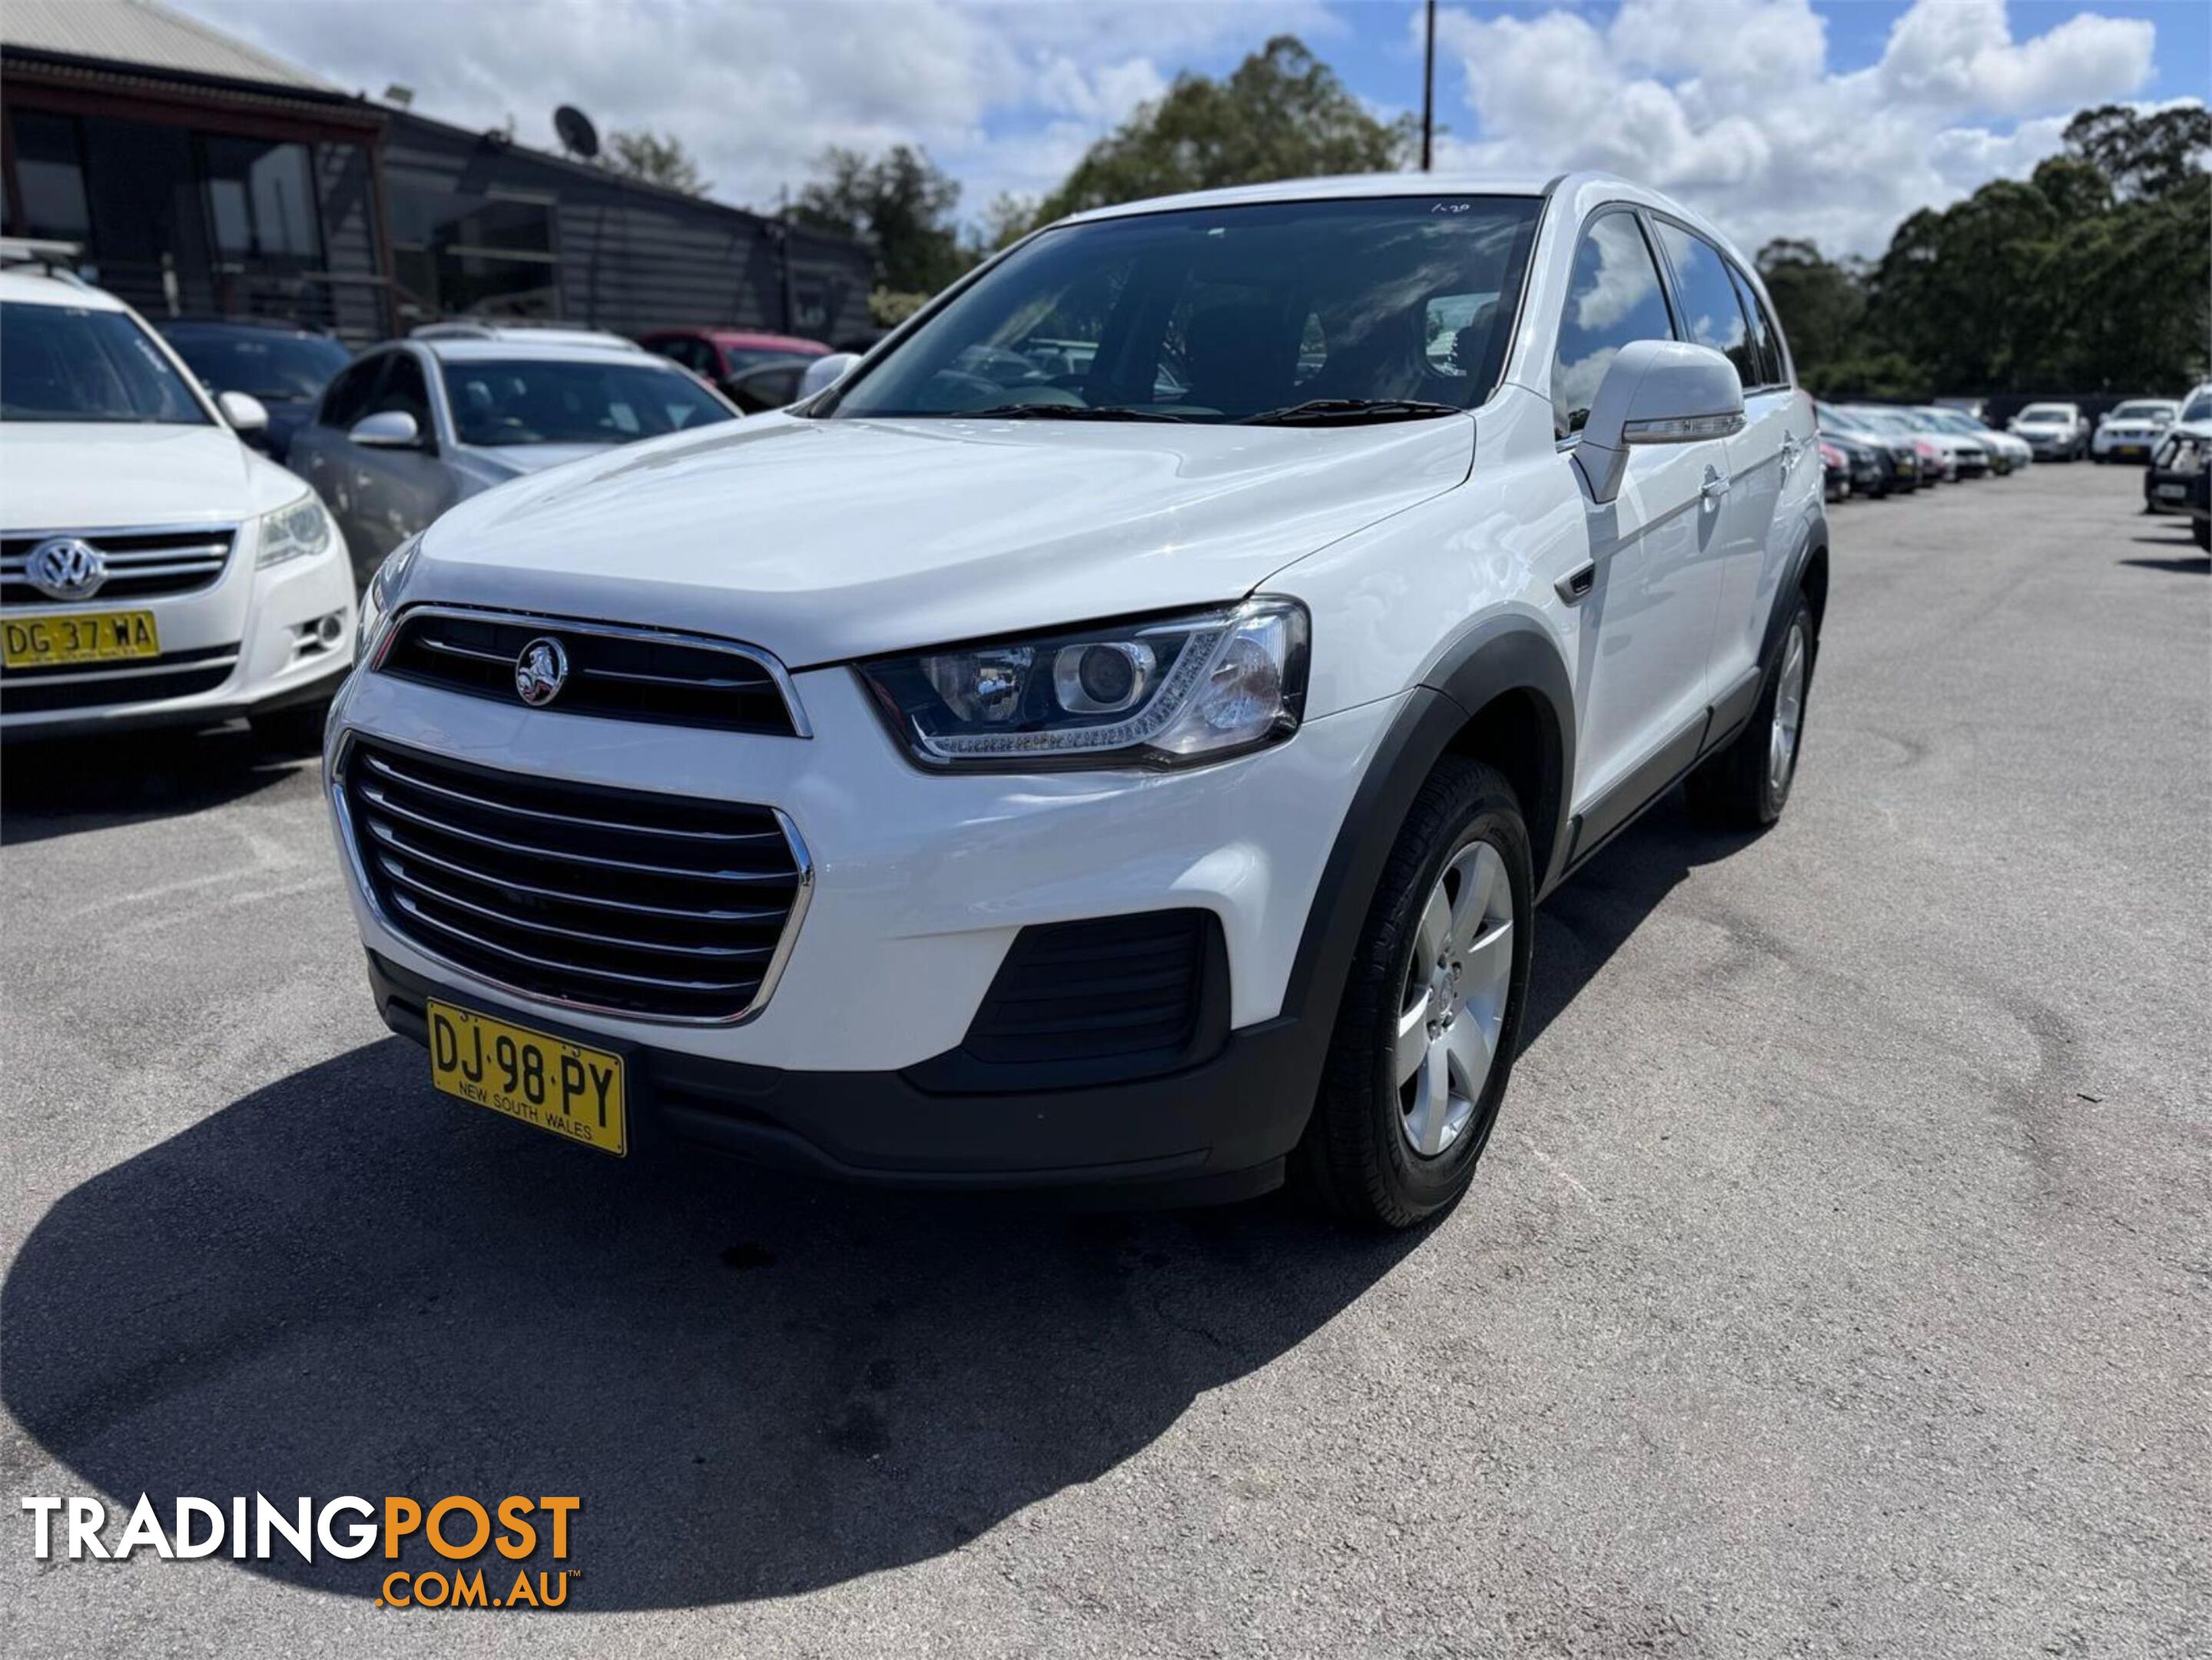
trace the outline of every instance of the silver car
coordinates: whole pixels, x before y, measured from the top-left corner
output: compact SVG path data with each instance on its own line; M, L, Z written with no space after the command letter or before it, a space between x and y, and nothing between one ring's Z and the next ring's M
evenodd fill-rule
M366 353L331 382L313 419L292 440L287 464L316 488L345 533L358 583L365 582L391 550L457 502L511 478L631 441L738 418L736 408L686 370L610 333L449 323L429 326Z

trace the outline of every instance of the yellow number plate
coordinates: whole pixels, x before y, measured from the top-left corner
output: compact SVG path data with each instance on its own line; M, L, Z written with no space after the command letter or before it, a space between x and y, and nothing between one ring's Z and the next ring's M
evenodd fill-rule
M432 1000L426 1006L434 1085L443 1091L617 1156L627 1152L623 1061L618 1055L562 1040Z
M15 668L89 664L156 657L161 651L155 617L150 611L58 615L0 620L0 667Z

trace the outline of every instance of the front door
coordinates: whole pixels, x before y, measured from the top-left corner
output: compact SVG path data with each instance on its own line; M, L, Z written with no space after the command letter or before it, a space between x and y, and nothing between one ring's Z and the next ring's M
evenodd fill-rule
M1632 448L1619 496L1612 503L1593 504L1579 489L1589 562L1586 591L1579 598L1578 678L1583 716L1577 745L1574 812L1583 821L1576 846L1586 848L1637 808L1694 754L1708 698L1706 667L1722 573L1720 520L1733 465L1726 440ZM1568 441L1580 430L1606 369L1621 348L1635 340L1676 338L1659 267L1638 213L1624 208L1601 211L1585 226L1577 249L1553 366L1554 419ZM1571 441L1559 464L1571 470Z

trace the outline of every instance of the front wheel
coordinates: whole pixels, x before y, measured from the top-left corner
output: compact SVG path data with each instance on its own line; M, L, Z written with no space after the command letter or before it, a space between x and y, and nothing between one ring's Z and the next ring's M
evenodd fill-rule
M1301 1173L1322 1202L1344 1220L1370 1228L1407 1228L1449 1205L1465 1191L1492 1131L1516 1056L1526 1001L1533 929L1534 880L1529 836L1512 786L1490 765L1449 756L1424 784L1389 857L1352 959L1313 1116L1297 1154Z
M1800 595L1750 721L1735 739L1701 764L1686 780L1686 791L1692 812L1714 828L1753 830L1773 824L1781 815L1794 781L1816 644L1812 610Z

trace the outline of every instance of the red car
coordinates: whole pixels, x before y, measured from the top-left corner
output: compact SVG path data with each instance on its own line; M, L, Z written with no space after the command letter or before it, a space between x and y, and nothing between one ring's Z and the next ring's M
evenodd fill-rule
M691 369L750 412L789 403L796 394L799 375L808 361L828 354L831 349L824 343L778 333L711 327L661 329L638 337L641 346Z

